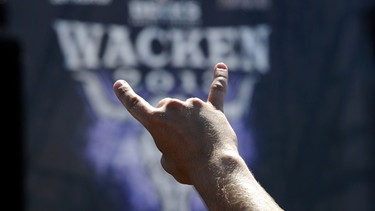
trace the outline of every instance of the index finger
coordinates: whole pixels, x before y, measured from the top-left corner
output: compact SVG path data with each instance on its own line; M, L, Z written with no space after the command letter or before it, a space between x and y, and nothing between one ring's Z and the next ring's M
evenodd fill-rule
M223 63L219 63L215 65L214 72L214 79L211 85L211 86L207 101L211 103L216 109L223 111L225 95L226 95L228 80L228 70L227 66Z
M133 117L138 120L141 124L147 128L148 128L149 123L149 119L152 113L152 112L156 109L152 106L145 100L137 94L134 91L131 87L126 81L122 80L119 80L114 83L113 88L115 93L117 97L124 106Z

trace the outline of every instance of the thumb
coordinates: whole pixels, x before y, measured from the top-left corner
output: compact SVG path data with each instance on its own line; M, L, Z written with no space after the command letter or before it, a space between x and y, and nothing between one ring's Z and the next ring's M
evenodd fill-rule
M223 111L225 95L226 95L228 80L228 67L223 63L218 63L215 65L214 72L214 78L210 88L210 90L207 101L211 103L216 109Z
M136 119L143 125L147 128L148 128L149 124L149 120L151 115L155 109L153 106L152 106L145 100L134 92L130 85L127 82L123 80L119 80L114 83L113 88L115 93L117 97L124 106L132 116Z

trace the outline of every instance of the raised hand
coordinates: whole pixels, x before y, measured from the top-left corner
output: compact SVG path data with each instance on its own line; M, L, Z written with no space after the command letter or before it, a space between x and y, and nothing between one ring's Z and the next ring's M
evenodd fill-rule
M119 99L129 112L135 118L149 131L153 138L157 147L162 153L161 164L165 170L173 176L178 182L186 184L194 184L194 175L197 175L197 171L204 171L207 166L218 153L237 152L237 139L223 112L225 95L227 90L228 74L228 67L223 63L217 63L214 68L214 78L209 93L207 101L205 102L197 98L192 98L182 101L177 99L167 98L160 101L156 108L152 106L140 96L136 94L126 81L121 80L114 82L114 91Z
M253 176L238 151L237 137L224 114L224 102L228 81L228 67L223 63L217 63L214 69L214 78L210 88L209 94L206 102L196 98L190 98L185 101L171 98L163 98L156 107L152 106L140 96L136 94L126 81L120 80L115 82L113 88L118 98L126 108L151 134L157 147L162 152L161 164L165 170L173 176L180 183L193 185L199 193L210 210L281 210L272 198L260 185Z

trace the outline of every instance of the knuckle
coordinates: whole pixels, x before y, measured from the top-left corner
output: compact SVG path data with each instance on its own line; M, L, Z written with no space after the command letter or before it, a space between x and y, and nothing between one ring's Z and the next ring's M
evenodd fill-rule
M161 107L166 104L171 100L171 98L167 98L169 97L165 98L159 101L158 105L157 106L157 107Z
M200 99L196 97L192 97L192 98L187 99L187 101L186 101L188 105L191 105L195 107L198 107L202 106L204 102Z
M179 110L181 109L183 105L182 102L176 99L170 99L166 105L165 105L167 110Z
M135 96L129 96L128 99L127 103L130 110L131 109L133 110L136 109L140 102L138 98Z
M212 86L212 90L213 89L221 91L225 91L227 86L227 82L226 78L222 77L217 77L219 78L216 78L212 84L211 88Z

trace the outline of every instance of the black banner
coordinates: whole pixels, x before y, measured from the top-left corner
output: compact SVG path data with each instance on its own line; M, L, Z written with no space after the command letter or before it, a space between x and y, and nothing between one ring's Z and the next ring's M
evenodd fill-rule
M374 40L374 1L318 1L222 0L198 1L156 0L52 0L23 2L12 0L9 4L9 32L19 40L23 50L22 58L23 128L25 208L31 210L159 210L167 211L207 210L193 187L179 184L160 167L160 155L147 131L126 112L113 93L112 84L118 79L126 79L141 96L155 105L163 97L175 97L183 100L192 97L206 98L213 67L217 62L225 62L230 70L229 87L224 110L239 139L240 152L259 181L285 210L373 210L374 182L375 99Z

